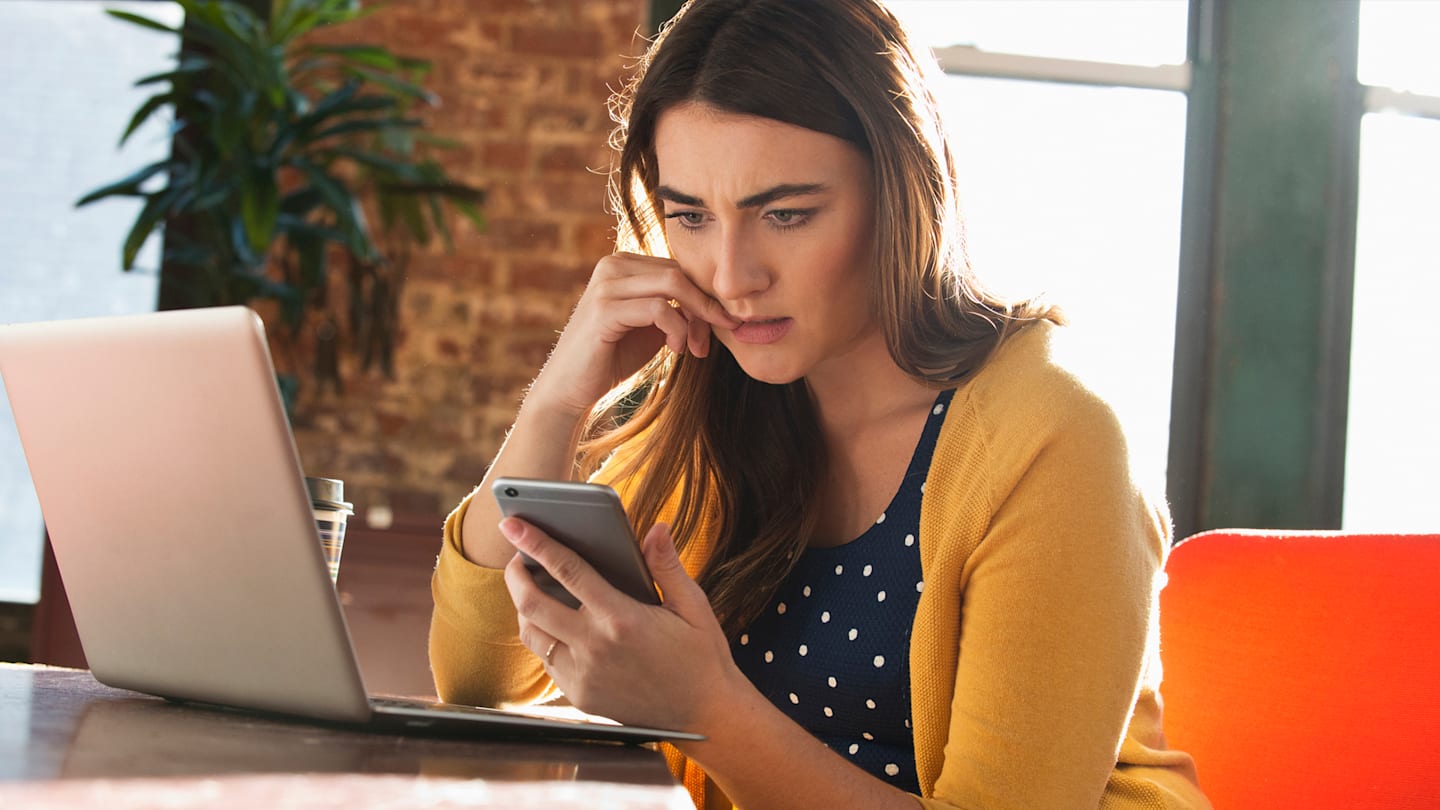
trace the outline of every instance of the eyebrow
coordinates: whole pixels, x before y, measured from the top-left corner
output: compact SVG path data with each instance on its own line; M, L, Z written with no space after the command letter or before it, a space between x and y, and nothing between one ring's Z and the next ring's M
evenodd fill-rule
M792 183L781 184L741 199L736 207L741 209L760 207L786 197L818 194L828 190L828 186L822 183ZM656 189L655 194L658 198L684 205L703 207L706 203L700 198L686 194L667 186L662 185Z

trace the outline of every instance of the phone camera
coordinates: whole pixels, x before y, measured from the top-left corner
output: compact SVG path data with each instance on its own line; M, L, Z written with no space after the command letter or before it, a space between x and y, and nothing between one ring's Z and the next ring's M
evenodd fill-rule
M504 490L504 494L509 497L515 497L519 495L518 490L513 487L506 487Z

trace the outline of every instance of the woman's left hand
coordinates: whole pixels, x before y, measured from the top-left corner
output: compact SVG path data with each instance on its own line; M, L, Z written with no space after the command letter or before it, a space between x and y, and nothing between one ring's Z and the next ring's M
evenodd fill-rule
M547 671L572 704L585 711L626 723L699 732L725 706L727 690L749 683L735 666L727 642L705 594L684 569L665 523L652 527L642 544L645 560L664 598L662 606L645 605L618 591L573 551L522 519L506 518L498 526L516 548L533 558L584 605L577 611L541 591L518 555L506 566L505 579L518 614L521 641L543 661Z

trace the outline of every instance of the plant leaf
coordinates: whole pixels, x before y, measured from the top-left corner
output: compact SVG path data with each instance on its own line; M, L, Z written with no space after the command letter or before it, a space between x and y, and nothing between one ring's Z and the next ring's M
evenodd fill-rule
M123 146L131 135L151 117L155 112L168 105L173 105L175 98L173 91L154 95L147 99L136 111L130 120L119 141L119 145Z
M399 96L410 98L432 106L439 104L436 96L424 88L391 75L361 67L346 66L346 72L361 77L382 87Z
M256 255L265 255L272 241L279 212L280 201L273 174L262 169L250 172L240 189L241 214L250 247Z
M395 130L414 129L423 126L423 121L416 119L385 118L381 119L363 119L346 121L332 126L310 135L306 140L313 143L340 135L362 132L373 132L382 133Z
M372 259L376 252L363 223L357 202L347 186L307 159L294 162L320 195L324 202L336 215L338 229L345 235L345 246L358 256Z
M154 30L179 35L181 30L164 25L155 20L132 13L116 9L106 9L105 13L118 19L137 25Z
M418 166L410 162L391 158L379 153L346 147L337 147L326 150L325 155L336 157L342 157L392 178L402 181L415 181L428 179L426 173Z
M474 225L477 231L484 231L486 227L486 223L483 215L477 206L469 201L451 198L450 202L456 208Z
M145 192L140 191L140 186L151 177L166 169L170 164L170 160L161 160L148 165L121 180L115 182L90 192L75 203L75 207L81 207L106 197L117 196L145 196Z
M427 195L426 201L435 230L440 235L443 244L447 250L453 249L453 240L440 205L439 197L433 195Z
M163 218L167 205L167 194L163 192L150 196L141 211L123 243L122 252L122 269L126 271L133 269L135 259L141 247Z
M402 68L402 60L384 47L371 45L319 45L306 49L309 53L332 54L351 62L386 71L393 71Z
M146 76L134 82L135 88L167 81L173 82L177 79L188 77L202 72L212 67L212 61L202 56L194 55L187 55L176 67L171 70Z

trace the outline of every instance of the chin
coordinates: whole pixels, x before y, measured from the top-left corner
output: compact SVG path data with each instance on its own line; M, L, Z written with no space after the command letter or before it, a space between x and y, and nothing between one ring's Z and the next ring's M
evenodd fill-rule
M754 361L741 357L737 357L737 362L743 372L751 378L759 382L776 385L784 385L794 382L803 378L804 374L790 367Z
M776 385L785 385L801 379L806 375L807 370L794 354L775 345L759 346L742 343L729 339L724 336L720 341L743 372L754 381Z

